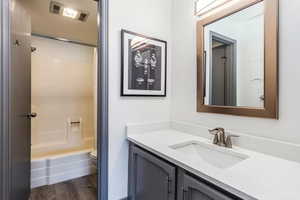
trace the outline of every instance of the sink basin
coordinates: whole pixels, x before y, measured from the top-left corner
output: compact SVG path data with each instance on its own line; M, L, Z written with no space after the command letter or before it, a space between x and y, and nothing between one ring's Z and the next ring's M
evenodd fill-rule
M227 149L224 147L220 147L212 144L208 144L197 141L189 141L184 143L176 144L169 147L183 154L191 159L195 160L199 160L205 162L218 168L227 168L231 167L248 158L248 156L244 154L236 152L231 149Z

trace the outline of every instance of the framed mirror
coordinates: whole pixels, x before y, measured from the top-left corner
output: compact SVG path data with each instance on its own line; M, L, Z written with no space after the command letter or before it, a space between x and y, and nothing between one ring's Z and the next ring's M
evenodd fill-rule
M278 63L277 59L278 43L278 0L241 0L198 21L197 28L197 112L204 112L228 114L246 116L273 118L278 119Z

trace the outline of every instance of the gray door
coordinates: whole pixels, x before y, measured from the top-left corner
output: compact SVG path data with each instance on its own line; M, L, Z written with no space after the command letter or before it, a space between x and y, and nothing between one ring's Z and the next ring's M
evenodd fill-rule
M236 200L239 198L232 198L228 196L227 196L210 186L194 178L187 174L182 170L179 170L178 179L178 196L177 200Z
M160 159L135 146L131 144L130 148L129 171L129 196L131 200L175 200L175 167Z
M210 105L229 106L236 106L236 65L237 61L236 54L236 47L237 41L215 32L210 32L211 43L211 64L210 97Z
M31 127L30 116L28 115L31 111L31 52L30 39L31 29L30 18L22 3L27 2L20 0L12 0L10 9L11 19L11 55L10 78L9 88L10 92L10 114L9 118L10 122L9 126L10 128L9 135L10 133L10 162L11 170L10 193L11 197L10 200L27 200L30 193L30 171Z
M226 97L226 56L226 44L222 46L216 47L212 49L212 89L213 87L212 94L212 105L222 105L222 106L226 105L225 99Z

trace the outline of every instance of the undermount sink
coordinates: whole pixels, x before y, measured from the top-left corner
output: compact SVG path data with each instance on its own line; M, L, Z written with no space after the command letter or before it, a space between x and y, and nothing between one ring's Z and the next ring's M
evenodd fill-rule
M201 160L214 166L218 168L227 168L231 167L248 158L249 158L247 155L240 153L234 151L230 149L226 149L225 147L220 147L216 145L203 143L198 141L189 141L184 143L176 144L169 147L181 153L182 153L191 159L196 160Z

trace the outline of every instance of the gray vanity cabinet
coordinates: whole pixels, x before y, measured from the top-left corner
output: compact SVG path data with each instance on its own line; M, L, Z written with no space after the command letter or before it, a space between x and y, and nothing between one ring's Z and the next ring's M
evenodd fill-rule
M198 179L195 178L184 172L184 170L179 170L178 175L178 187L177 185L178 191L177 200L235 200L236 198L235 199L225 195L219 191L203 182L202 182Z
M176 180L176 168L172 165L143 150L136 146L130 143L129 160L129 200L175 200Z
M132 143L130 143L129 154L129 175L128 190L129 200L202 200L243 200L226 191L206 181L199 177L193 175L183 169L168 162L163 159L156 156Z

